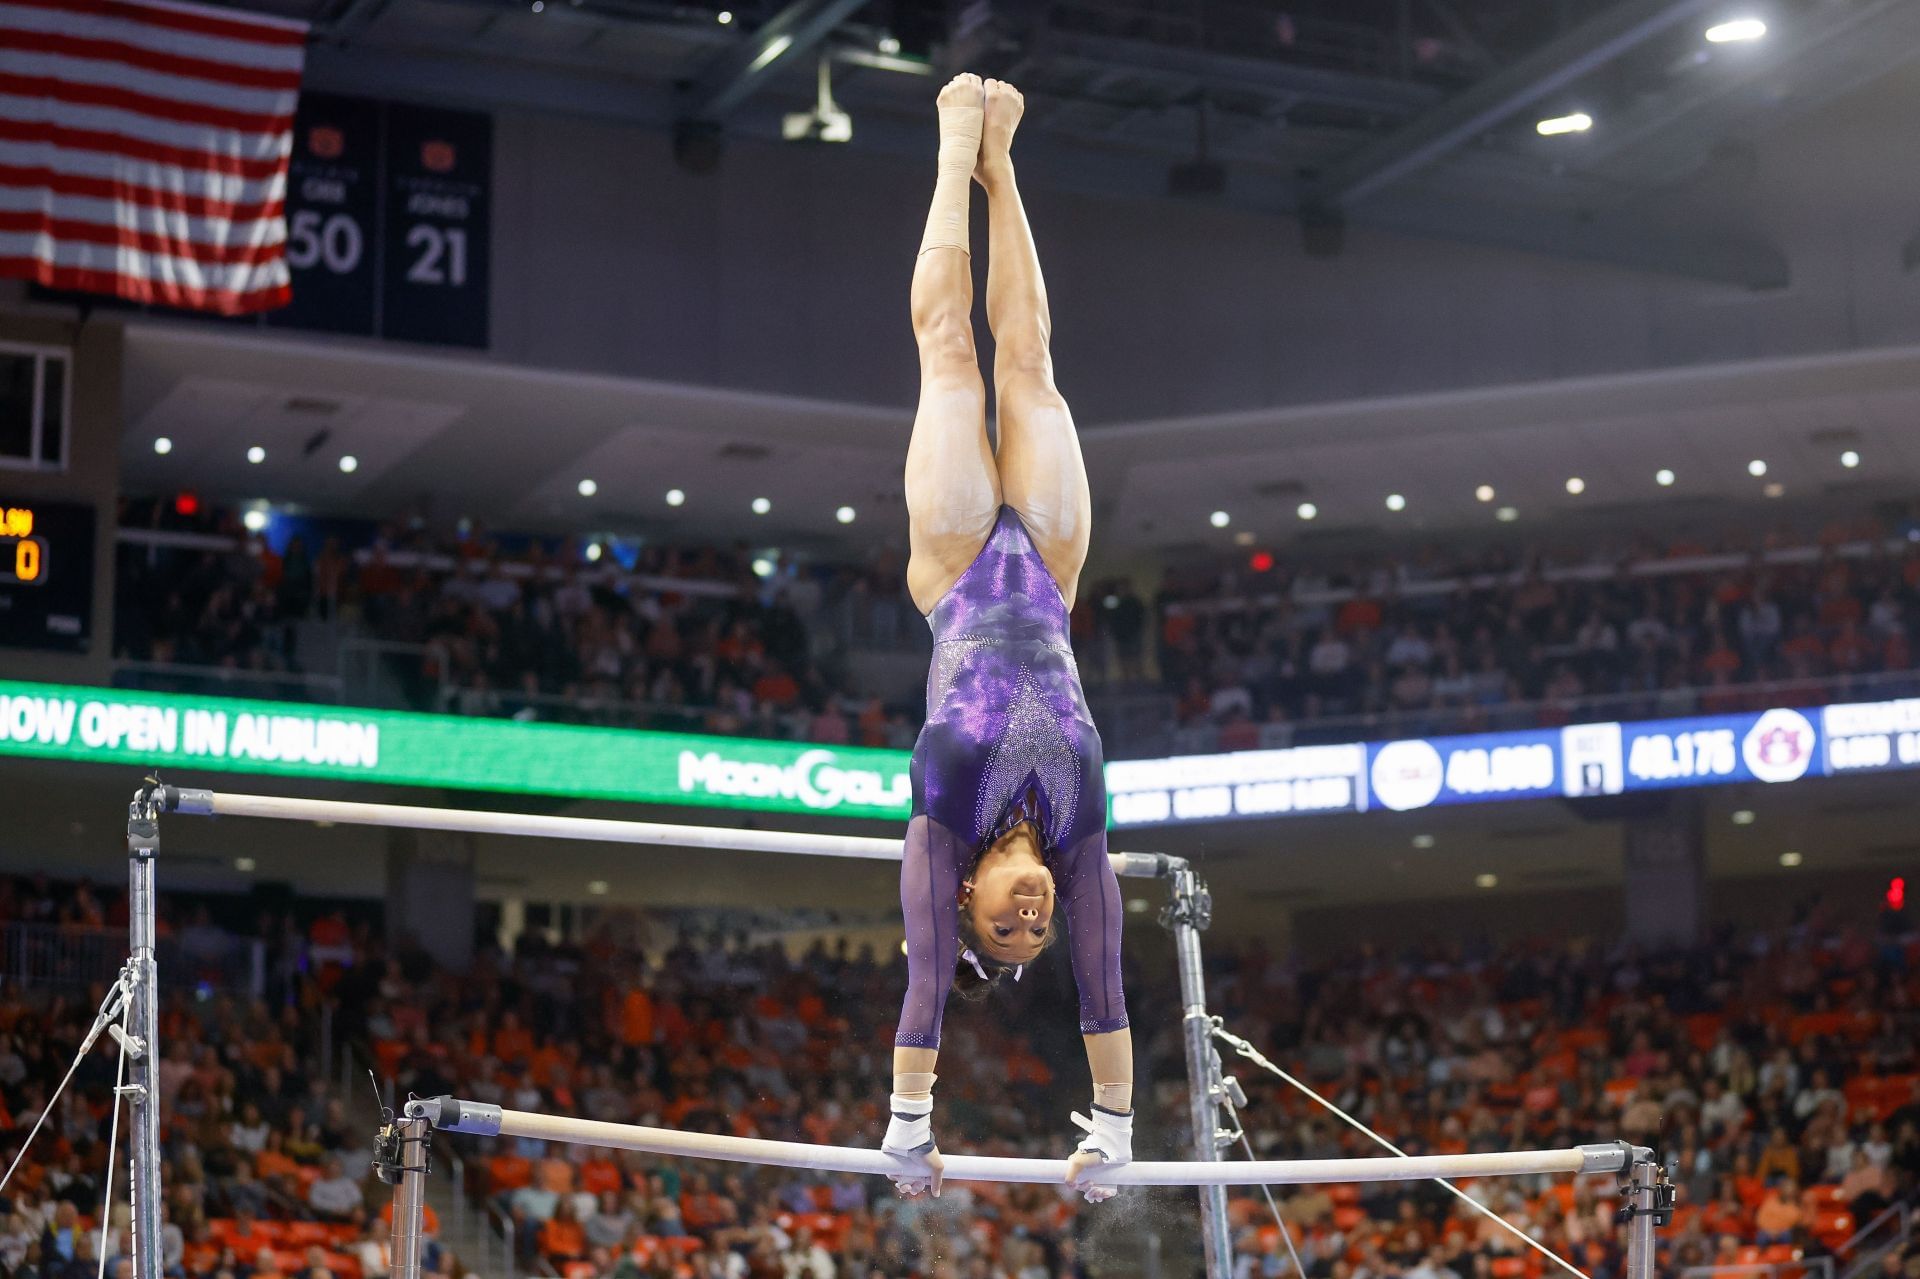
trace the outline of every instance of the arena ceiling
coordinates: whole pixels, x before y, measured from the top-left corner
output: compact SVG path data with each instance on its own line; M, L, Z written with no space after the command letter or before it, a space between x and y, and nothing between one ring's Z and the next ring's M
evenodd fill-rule
M242 336L210 326L147 319L128 328L122 473L126 491L280 503L383 519L416 512L445 526L464 516L489 527L618 534L837 551L856 556L905 539L900 477L911 412L500 365L490 360L339 341ZM1920 346L1274 409L1203 418L1111 424L1083 433L1105 562L1142 554L1229 551L1250 537L1261 545L1480 529L1537 537L1543 528L1589 521L1628 531L1652 521L1677 529L1702 519L1764 519L1770 495L1865 511L1876 498L1905 498L1920 467ZM838 523L839 506L854 506L856 523ZM764 517L748 508L757 496L772 502ZM684 505L667 505L670 488L685 492Z
M1897 0L1559 0L1552 4L1515 0L1303 0L1283 6L1252 0L1169 6L1146 0L816 0L667 3L656 0L234 0L239 6L303 18L315 26L306 79L308 88L591 116L675 131L691 165L716 156L729 138L780 139L785 117L814 108L821 75L853 125L849 147L922 159L929 80L961 67L1018 81L1030 100L1022 144L1053 183L1092 194L1198 200L1301 218L1313 243L1330 250L1349 223L1768 288L1787 285L1786 256L1753 221L1659 197L1713 164L1735 162L1762 132L1884 76L1920 53L1920 6ZM1766 40L1707 45L1702 31L1736 12L1764 16ZM1604 119L1605 127L1581 137L1541 137L1536 121L1578 110Z

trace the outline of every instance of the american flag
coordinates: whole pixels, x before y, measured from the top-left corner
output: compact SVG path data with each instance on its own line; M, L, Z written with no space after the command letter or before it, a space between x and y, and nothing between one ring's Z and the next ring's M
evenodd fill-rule
M0 0L0 275L22 277L59 289L109 294L134 301L234 315L272 309L290 300L284 207L293 122L306 36L304 23L165 0Z

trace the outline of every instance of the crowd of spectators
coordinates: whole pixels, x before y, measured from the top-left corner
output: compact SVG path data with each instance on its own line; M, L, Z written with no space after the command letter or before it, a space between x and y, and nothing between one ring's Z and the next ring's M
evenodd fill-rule
M1575 719L1676 715L1909 692L1920 625L1920 548L1890 553L1884 528L1864 524L1746 546L1687 542L1607 553L1466 553L1335 566L1256 553L1249 568L1172 570L1150 600L1126 580L1085 583L1073 615L1073 638L1114 754L1240 749L1364 735L1407 735L1555 725ZM276 537L248 536L229 513L206 512L190 523L226 538L225 549L122 545L117 580L116 655L153 666L138 677L157 687L193 668L290 680L254 689L277 696L398 696L417 709L893 747L910 746L923 712L909 677L880 688L847 677L850 652L925 646L891 550L860 566L759 562L746 550L607 546L596 561L565 541L491 537L471 529L440 538L415 525L309 524ZM292 677L315 673L300 622L340 620L350 635L387 644L377 667L387 684L332 690ZM123 513L131 526L179 524L170 507L153 503Z
M1655 1145L1679 1159L1680 1208L1663 1237L1665 1273L1696 1264L1800 1264L1843 1248L1848 1262L1877 1254L1875 1279L1920 1277L1920 1246L1898 1240L1881 1213L1920 1184L1920 942L1901 913L1868 930L1838 926L1813 909L1785 930L1716 936L1696 949L1659 954L1563 937L1524 944L1367 949L1308 963L1255 944L1214 946L1208 963L1214 1002L1234 1030L1410 1153L1562 1146L1618 1136ZM891 951L690 934L647 955L604 929L568 943L526 932L510 950L488 947L460 974L382 939L375 920L330 913L311 921L305 978L279 1006L212 993L169 1001L162 1031L168 1270L200 1279L382 1279L391 1264L382 1239L385 1188L368 1176L370 1128L316 1071L320 1012L404 1094L449 1092L526 1109L820 1143L874 1145L880 1132L900 964ZM522 1272L599 1279L1057 1279L1140 1272L1157 1230L1170 1267L1193 1240L1190 1195L1139 1191L1091 1209L1060 1187L950 1185L941 1200L898 1201L883 1183L507 1140L466 1146L469 1196L513 1222ZM1066 966L1049 962L989 1005L953 1009L942 1056L938 1132L949 1149L1057 1156L1072 1136L1063 1119L1084 1093ZM1383 1182L1284 1191L1278 1208L1311 1279L1535 1279L1544 1263L1506 1231L1431 1187ZM112 1058L96 1050L0 1200L0 1275L78 1279L95 1271ZM0 986L0 1151L10 1161L92 1017L90 998ZM1621 1275L1613 1177L1480 1181L1468 1192L1598 1279ZM1172 992L1137 971L1128 982L1142 1075L1139 1155L1176 1156L1185 1146L1180 1033ZM1276 1080L1246 1067L1248 1139L1263 1158L1376 1154L1364 1140ZM111 922L125 908L95 889L42 882L0 886L0 920ZM1241 1279L1290 1274L1285 1244L1258 1196L1231 1201ZM125 1220L108 1211L108 1267L125 1276ZM463 1276L470 1264L435 1243L434 1273ZM1156 933L1129 941L1134 964L1152 956ZM295 935L268 919L262 938Z
M1335 571L1256 560L1265 569L1172 578L1160 594L1158 664L1180 725L1229 749L1354 733L1359 718L1368 734L1407 735L1558 725L1574 720L1714 713L1895 693L1920 644L1920 546L1891 552L1883 530L1869 526L1830 531L1826 543L1722 552L1694 543L1598 559L1588 550L1562 560L1491 558L1387 564Z

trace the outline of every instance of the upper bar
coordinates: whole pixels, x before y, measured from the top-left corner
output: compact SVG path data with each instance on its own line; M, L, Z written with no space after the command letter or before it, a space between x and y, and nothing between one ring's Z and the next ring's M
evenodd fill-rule
M406 1112L447 1131L604 1146L651 1153L784 1167L892 1176L925 1172L918 1162L872 1150L705 1134L507 1110L489 1104L442 1097L409 1101ZM1622 1172L1642 1150L1621 1141L1553 1150L1431 1156L1235 1162L1136 1162L1091 1174L1090 1180L1104 1184L1170 1186L1337 1183L1462 1177ZM1067 1177L1065 1160L947 1155L944 1160L947 1180L1040 1183L1060 1183Z
M165 811L184 814L264 818L546 838L896 861L902 857L902 840L895 838L800 833L739 828L496 812L243 794L166 786L158 790ZM1180 860L1159 854L1110 853L1116 875L1162 876Z

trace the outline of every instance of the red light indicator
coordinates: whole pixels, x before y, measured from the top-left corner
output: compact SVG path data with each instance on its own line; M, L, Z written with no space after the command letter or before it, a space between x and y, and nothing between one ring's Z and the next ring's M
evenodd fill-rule
M1906 885L1904 877L1892 877L1889 882L1885 896L1886 906L1891 911L1897 912L1904 909Z
M176 514L185 517L190 517L197 514L200 508L200 504L197 495L190 491L183 491L176 496L174 507Z
M1263 573L1271 571L1275 562L1274 557L1269 551L1256 551L1250 558L1250 566L1253 571Z

